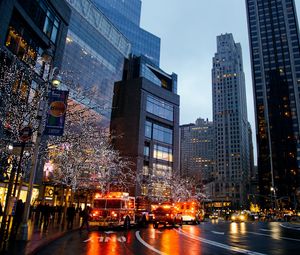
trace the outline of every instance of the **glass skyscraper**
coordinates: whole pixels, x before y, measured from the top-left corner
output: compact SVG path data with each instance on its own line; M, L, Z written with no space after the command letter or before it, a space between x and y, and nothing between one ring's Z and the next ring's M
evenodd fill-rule
M141 5L141 0L133 0L129 1L119 0L92 0L99 8L112 22L128 39L132 46L132 54L138 56L143 55L150 59L155 65L159 66L160 56L160 38L146 31L140 27Z
M103 115L102 122L103 126L109 126L111 112L113 93L114 82L122 79L122 75L124 62L124 58L129 56L131 49L130 43L108 19L90 0L67 0L72 10L72 11L62 63L62 68L64 75L64 82L68 87L71 97L80 102L87 105ZM78 89L82 98L76 98Z
M213 195L214 200L219 201L229 201L233 207L239 208L246 205L247 185L249 184L250 172L250 161L248 127L245 86L245 82L243 66L241 45L234 41L232 34L225 34L217 37L217 52L213 59L212 78L213 100L213 120L215 128L215 138L216 160L215 177Z
M288 201L295 201L295 197L300 191L300 152L299 129L300 100L299 96L300 78L300 47L299 32L295 4L294 0L246 0L248 20L248 25L252 66L252 72L256 117L256 122L258 153L258 164L259 186L261 195L265 197L266 206L275 206L274 202L276 198L287 197L290 199L281 200L280 206L292 206L292 202Z

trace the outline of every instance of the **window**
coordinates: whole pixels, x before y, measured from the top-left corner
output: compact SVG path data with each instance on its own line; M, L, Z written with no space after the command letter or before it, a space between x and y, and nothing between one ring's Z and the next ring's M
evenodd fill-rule
M150 95L147 96L147 101L146 110L151 113L155 115L168 120L173 121L173 106L163 100L157 98Z
M171 178L172 174L172 167L168 165L161 164L155 163L153 163L153 175L157 176L158 177L167 177Z
M153 124L153 139L160 141L165 143L172 144L172 139L173 133L172 129L161 126L157 124Z
M150 153L150 145L149 144L145 144L144 147L144 156L145 156L149 157Z
M160 160L163 160L171 162L173 161L172 148L167 147L155 144L154 147L153 153L153 157Z
M162 126L158 124L153 123L149 121L146 121L145 124L145 137L159 141L164 143L171 144L173 143L173 130L170 128Z
M146 121L145 126L145 135L146 137L151 139L152 137L152 123L148 121Z

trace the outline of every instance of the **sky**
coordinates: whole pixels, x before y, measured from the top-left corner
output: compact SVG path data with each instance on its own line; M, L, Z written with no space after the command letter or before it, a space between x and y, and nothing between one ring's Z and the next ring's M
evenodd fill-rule
M161 69L168 73L175 72L178 76L178 93L180 96L180 124L194 123L198 117L206 119L212 120L212 92L211 77L212 59L216 51L216 36L221 34L232 33L235 41L241 43L243 55L243 60L246 83L246 88L248 119L252 127L254 148L255 162L256 164L256 158L255 123L250 59L245 0L142 0L142 4L141 27L161 38L161 46L160 65ZM300 15L300 0L295 0L298 16L298 20Z

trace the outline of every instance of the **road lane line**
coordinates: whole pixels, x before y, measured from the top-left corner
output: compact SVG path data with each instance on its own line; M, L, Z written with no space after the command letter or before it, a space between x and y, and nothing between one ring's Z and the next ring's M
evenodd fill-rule
M220 235L224 235L224 232L211 231L212 233Z
M294 227L286 226L283 224L279 224L280 226L284 228L291 229L295 230L300 231L300 227L295 227L297 228Z
M266 229L260 229L261 231L272 232L272 230Z
M141 231L136 231L135 236L136 234L136 237L138 240L139 241L145 246L149 249L159 254L163 255L167 255L167 254L158 250L146 242L142 239L139 233Z
M258 235L270 237L274 239L280 240L281 239L292 241L296 241L300 242L300 239L297 239L285 237L281 237L275 238L271 235L260 233L247 231L247 233Z
M201 242L209 244L214 246L228 250L237 252L245 254L254 255L265 255L265 254L252 251L244 249L234 246L232 246L221 243L203 238L197 236L191 235L193 234L188 234L181 230L176 230L175 228L175 231L182 235L186 236L192 239L197 240Z

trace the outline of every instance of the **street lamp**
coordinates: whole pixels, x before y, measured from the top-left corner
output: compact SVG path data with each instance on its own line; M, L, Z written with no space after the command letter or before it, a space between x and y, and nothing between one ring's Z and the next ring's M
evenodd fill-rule
M39 121L36 139L35 144L35 148L33 154L32 163L30 172L30 176L28 186L28 190L26 198L25 206L22 223L20 233L20 240L28 240L28 224L31 201L33 190L33 186L36 174L38 167L38 161L40 145L42 139L42 135L44 127L43 123L46 116L46 110L48 106L47 101L48 93L50 82L54 87L53 82L57 85L61 82L57 79L60 77L54 72L59 70L55 66L45 82L46 87L42 101L40 103L40 108L37 117ZM54 74L56 76L54 79Z
M277 199L276 195L276 191L275 187L271 186L270 189L271 193L272 205L272 207L273 205L276 210L278 209L277 202L278 202ZM273 198L272 200L273 196L272 194L274 194L274 206L273 203Z

